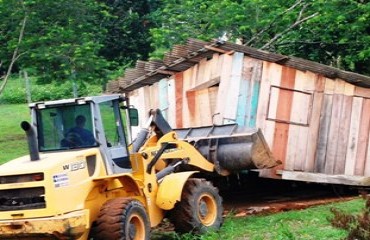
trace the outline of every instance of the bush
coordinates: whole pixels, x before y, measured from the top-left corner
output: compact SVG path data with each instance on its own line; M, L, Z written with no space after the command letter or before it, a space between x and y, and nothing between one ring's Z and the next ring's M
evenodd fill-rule
M36 84L36 80L32 80L31 93L31 98L32 102L53 100L69 98L73 98L73 85L70 81L62 83L40 84ZM4 91L0 96L0 103L14 104L23 103L27 102L26 90L22 79L10 79L9 82ZM81 82L77 82L77 91L79 96L98 95L102 93L102 87L99 85L94 85L88 84Z
M25 103L26 101L26 92L24 88L16 87L12 87L14 88L6 89L0 96L0 103L5 103L14 104Z
M363 196L366 200L365 208L361 214L355 215L349 214L342 211L338 209L332 208L331 211L334 215L332 218L328 219L334 227L340 228L348 231L348 235L346 239L349 240L370 240L370 196Z

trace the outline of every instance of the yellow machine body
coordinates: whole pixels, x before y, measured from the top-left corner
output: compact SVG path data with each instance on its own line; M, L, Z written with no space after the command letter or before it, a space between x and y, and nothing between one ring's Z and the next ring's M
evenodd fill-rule
M150 153L149 159L142 158L142 153L131 154L130 159L132 167L132 171L128 173L116 174L107 176L105 166L99 149L76 150L60 153L49 153L41 154L39 161L30 161L28 156L19 158L2 165L0 169L0 176L4 179L11 172L10 180L3 180L0 185L0 190L22 189L25 194L32 193L32 191L44 191L43 195L45 199L46 208L37 208L29 210L0 211L0 239L5 239L16 236L21 237L32 237L37 236L41 239L52 239L56 237L70 237L83 240L88 238L88 234L92 224L97 218L101 206L110 199L121 197L134 197L144 204L147 210L152 228L157 225L163 220L165 210L171 210L176 202L180 200L183 186L187 180L195 171L170 174L158 184L155 173L165 167L164 158L186 158L195 166L200 163L200 168L204 167L207 170L213 170L212 165L208 162L193 148L188 143L175 140L173 131L155 145L143 147L144 151ZM171 137L173 143L178 144L176 149L163 154L163 158L150 173L145 172L147 165L155 152L159 149L162 141ZM44 175L39 180L37 173ZM34 174L33 180L29 174Z

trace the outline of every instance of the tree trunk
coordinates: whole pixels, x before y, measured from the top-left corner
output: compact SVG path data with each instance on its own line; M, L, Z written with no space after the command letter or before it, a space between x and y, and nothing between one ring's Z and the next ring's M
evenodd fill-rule
M19 49L19 47L22 41L24 34L25 27L27 19L27 15L25 15L22 21L21 29L19 34L18 41L16 48L14 49L12 59L8 67L6 75L5 75L2 83L0 86L0 95L1 95L6 85L11 74L14 63L26 52L19 54L18 55Z

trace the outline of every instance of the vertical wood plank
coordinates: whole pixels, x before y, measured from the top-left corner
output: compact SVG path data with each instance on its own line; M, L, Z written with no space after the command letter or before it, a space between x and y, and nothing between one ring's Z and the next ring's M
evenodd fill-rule
M190 114L188 98L187 90L190 88L191 88L192 82L192 76L193 68L189 68L188 70L184 71L183 78L183 103L182 116L183 116L182 120L183 126L184 128L189 127L191 127L191 122L190 118L191 114Z
M149 116L149 110L152 109L151 102L151 90L150 86L144 86L143 88L143 92L140 93L141 96L141 93L144 99L143 101L144 105L145 118L143 118L145 122Z
M328 137L330 128L330 124L332 109L333 98L335 83L333 80L326 78L325 83L324 94L323 105L321 109L319 129L317 145L317 149L315 157L315 172L325 173L325 165L328 141Z
M280 89L274 86L272 86L270 90L270 95L268 108L268 112L267 117L269 121L274 121L276 118L277 120L277 114L279 102L278 103L279 97Z
M342 107L343 99L343 95L334 94L333 96L330 123L327 142L326 156L325 165L325 173L328 174L334 174L334 169L337 150L338 145L339 129L341 124L340 121L340 116Z
M163 79L158 82L158 86L159 92L158 91L159 105L159 109L161 110L162 114L167 121L168 119L168 109L169 105L168 98L168 81L165 77L165 79Z
M292 101L291 115L289 119L292 123L289 127L289 132L287 146L287 153L286 158L285 165L284 169L289 170L293 170L299 168L294 165L298 165L297 162L302 160L297 157L298 147L305 144L305 139L300 138L300 126L298 126L294 123L300 123L301 121L300 117L302 116L301 112L306 110L306 106L303 103L303 98L302 93L298 92L293 92ZM305 74L301 71L296 71L294 90L303 91L305 82L304 79L306 78Z
M199 119L197 121L197 125L195 126L208 126L212 124L212 117L210 101L209 92L208 88L202 90L196 91L196 103L198 110Z
M155 83L149 87L150 91L150 103L151 109L155 109L159 108L159 83L157 82Z
M213 65L212 59L208 60L207 60L205 64L204 70L203 77L201 80L202 83L209 82L211 79L211 73Z
M280 122L276 122L275 127L275 131L273 144L272 151L276 159L282 161L284 164L276 168L281 170L285 165L287 148L289 131L289 124ZM279 96L277 114L277 119L290 119L293 96L293 94L291 91L287 91L279 90ZM281 82L280 86L285 88L294 89L296 71L294 68L283 67L282 71Z
M246 123L247 114L250 110L250 98L251 100L250 86L252 75L253 67L253 63L252 59L248 57L244 57L243 61L242 70L242 74L240 82L240 85L238 93L239 94L238 99L237 109L236 122L240 125L244 126Z
M370 124L370 99L364 99L361 116L359 133L358 138L358 142L357 155L355 167L355 175L363 176L365 171L366 152L368 147L368 139Z
M349 96L345 95L344 97L343 95L343 100L340 119L340 126L338 132L338 142L337 151L335 159L334 174L345 174L346 157L348 144L348 140L350 131L351 113L352 109L352 104L353 96Z
M287 144L287 151L285 164L284 169L287 170L292 171L296 169L295 164L296 156L298 148L299 145L303 144L305 144L300 141L303 139L299 139L299 126L292 124L289 127L289 132Z
M368 139L367 154L365 166L365 169L364 176L370 176L370 130L369 132Z
M192 90L197 84L197 80L200 75L201 74L203 74L203 69L200 73L200 64L196 64L190 69L192 70L188 72L187 77L191 80L187 84L186 79L184 79L184 88L187 104L188 107L189 127L198 126L199 124L199 113L198 109L196 105L196 92ZM206 59L202 59L201 61L203 61L203 66L204 66Z
M220 57L221 56L217 53L214 53L211 60L210 59L211 65L211 71L210 78L211 80L215 79L220 78L221 72L221 66L220 68L221 63L219 63Z
M171 127L176 127L176 91L175 80L176 79L172 78L170 79L169 79L167 84L169 85L167 86L168 92L168 111L167 120Z
M279 86L280 84L282 73L282 66L280 65L264 61L263 64L261 82L260 88L261 88L259 95L258 102L257 117L256 126L261 129L263 133L268 146L272 149L274 140L275 128L275 121L267 120L267 117L269 109L268 109L271 102L270 96L270 92L273 88L270 86ZM265 169L260 171L259 177L269 177L276 178L275 169ZM272 114L276 115L276 111Z
M194 87L198 85L198 79L202 79L203 77L204 72L207 59L202 59L200 63L191 67L192 71L190 72L191 84L188 89L187 87L186 90L186 97L188 105L189 113L189 118L190 122L189 123L191 127L195 126L199 126L200 122L199 109L197 106L196 97L197 99L196 92L197 91L193 91Z
M328 137L330 126L331 112L333 99L333 95L331 95L325 94L324 96L322 110L321 108L320 121L318 137L317 146L316 157L315 168L315 172L321 173L325 173L325 167L326 153Z
M189 123L191 127L195 126L199 126L199 113L196 101L196 92L194 91L187 91L186 94L187 101L189 113Z
M297 90L301 91L312 94L295 94L300 96L299 98L302 106L298 115L297 122L309 125L299 126L299 141L300 143L296 151L295 160L295 170L304 171L306 166L308 146L309 136L310 128L309 130L310 123L309 121L312 114L313 102L313 93L316 87L316 83L317 75L311 72L305 72L301 79L302 83L297 85Z
M325 163L325 174L334 174L334 169L337 150L338 144L339 130L342 124L341 118L341 112L343 101L344 85L344 81L337 79L335 82L334 92L332 105L330 123L327 142L326 158Z
M214 116L216 113L216 109L217 99L219 87L217 86L209 88L209 97L211 112L212 124L214 124Z
M312 172L314 171L315 161L315 157L317 144L319 133L320 118L321 110L323 104L325 83L325 78L321 76L316 76L315 81L315 89L313 97L313 102L311 116L310 121L310 125L308 133L307 148L306 158L305 165L305 171Z
M147 120L149 116L150 104L150 93L149 95L150 90L149 87L145 87L137 89L137 100L136 104L138 109L140 109L139 118L140 124L138 125L142 126L144 125L144 124ZM130 100L131 102L131 97Z
M206 58L203 58L197 65L197 71L195 72L193 72L193 87L195 87L201 84L206 81L208 81L205 78L207 67L207 62L208 62ZM208 70L209 72L209 69Z
M256 60L254 60L253 73L252 71L251 87L250 110L246 120L247 124L247 126L252 128L256 127L257 115L258 103L260 90L260 86L262 74L262 61Z
M227 105L226 106L225 96L227 96L230 81L232 62L232 56L225 54L224 54L220 56L219 63L219 68L222 69L221 72L220 81L217 99L215 116L214 119L214 123L220 125L218 124L223 124L223 121L225 109Z
M227 107L225 108L224 119L224 123L236 122L237 109L238 105L237 106L239 96L238 95L241 82L242 75L242 71L244 55L243 53L235 52L233 55L232 67L231 72L231 77L229 87L227 93L227 98L223 97Z
M183 126L183 107L184 109L183 102L183 74L182 72L180 73L175 74L175 87L176 109L175 113L176 117L176 123L175 127L178 128L182 128Z
M267 120L267 116L269 109L269 105L271 101L269 103L270 97L270 91L271 85L278 86L280 85L281 78L282 72L282 66L280 65L264 61L263 64L263 68L261 82L261 90L259 95L256 126L261 129L268 144L270 148L272 148L274 136L275 128L275 121ZM276 115L276 111L272 114Z
M199 74L198 75L199 69L199 64L197 64L190 68L191 70L191 71L187 73L190 75L189 78L189 82L187 86L186 91L190 91L189 90L194 88L197 84L197 81ZM201 60L203 61L206 59ZM187 71L190 69L186 70Z
M315 81L316 75L312 73L308 72L297 71L296 73L294 89L293 96L289 130L287 150L286 165L285 169L303 171L306 159L308 136L309 131L308 126L298 125L299 124L308 124L308 120L312 106L312 96L308 93L312 93L315 87Z
M357 153L358 143L357 145L359 134L360 124L360 120L363 102L363 98L359 97L354 97L352 103L352 107L350 125L347 150L346 153L345 175L354 175L355 173L355 168Z

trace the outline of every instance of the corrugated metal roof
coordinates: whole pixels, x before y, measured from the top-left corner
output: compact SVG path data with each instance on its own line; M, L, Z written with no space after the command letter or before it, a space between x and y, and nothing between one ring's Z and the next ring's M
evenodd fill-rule
M168 77L178 72L182 72L198 63L205 58L211 58L214 53L225 53L233 51L239 52L256 59L272 62L297 69L303 71L309 71L320 74L329 78L339 78L356 85L370 88L370 77L368 76L342 70L315 62L295 57L268 52L245 46L223 41L215 40L208 42L195 39L188 39L185 45L175 45L171 51L165 54L163 61L157 60L153 60L148 62L142 61L137 61L135 68L127 69L124 76L114 81L110 81L107 86L107 91L114 93L123 92L129 92L146 85L150 85L165 77Z

